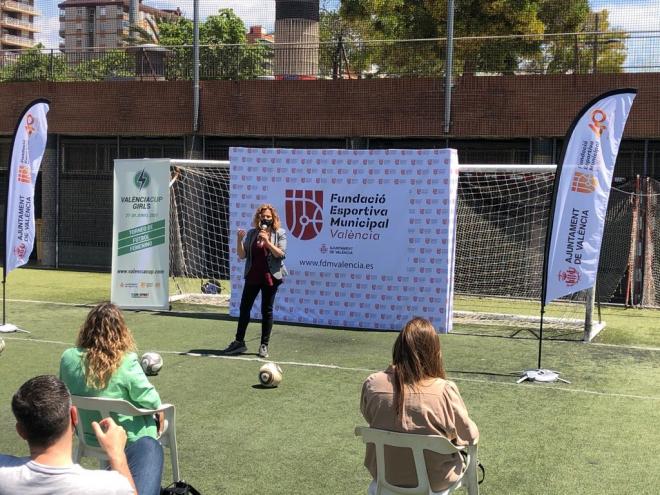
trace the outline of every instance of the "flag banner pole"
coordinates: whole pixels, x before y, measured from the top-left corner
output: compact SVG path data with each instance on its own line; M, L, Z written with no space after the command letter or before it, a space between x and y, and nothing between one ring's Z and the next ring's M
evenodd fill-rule
M6 322L6 285L7 275L14 269L27 263L32 252L35 238L34 199L35 185L46 145L48 129L46 115L49 109L49 101L41 98L29 103L19 117L12 140L8 169L7 194L5 216L5 256L3 266L3 323L0 327L0 333L19 331L17 326Z
M558 380L565 381L554 371L542 369L543 316L545 312L545 306L553 300L595 286L601 245L614 168L625 126L637 89L625 88L604 93L589 102L577 115L567 133L556 173L546 238L542 277L541 304L541 318L538 355L538 369L525 371L519 380L553 382Z

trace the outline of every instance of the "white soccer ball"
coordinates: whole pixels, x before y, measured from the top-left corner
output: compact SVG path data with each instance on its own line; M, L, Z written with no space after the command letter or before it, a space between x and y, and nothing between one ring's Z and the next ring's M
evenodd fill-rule
M140 362L142 367L144 371L147 376L154 376L158 374L161 369L163 365L163 360L161 355L155 352L147 352L142 355Z
M276 363L272 362L267 362L260 368L259 373L259 380L261 384L266 387L277 387L281 383L282 377L282 370Z
M0 339L0 353L1 355L6 346L5 342L1 337Z

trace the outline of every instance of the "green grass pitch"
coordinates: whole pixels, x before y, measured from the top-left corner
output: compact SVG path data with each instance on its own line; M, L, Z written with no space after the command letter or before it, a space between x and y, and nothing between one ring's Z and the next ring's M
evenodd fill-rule
M141 352L152 350L162 353L165 363L160 375L152 379L164 401L177 405L177 430L182 476L206 494L364 494L370 478L362 465L363 445L353 434L354 426L363 424L358 405L361 385L367 374L387 366L395 333L329 329L277 324L272 335L271 359L281 364L285 376L279 389L256 388L260 362L257 358L259 323L252 323L248 331L248 354L240 358L209 356L232 340L236 322L222 309L175 304L172 312L125 312ZM535 367L538 343L527 331L508 339L511 330L458 327L453 334L441 336L449 377L457 383L470 412L481 430L479 456L486 469L486 479L479 489L484 495L537 494L657 494L660 480L660 311L607 308L602 313L607 326L592 345L561 337L544 342L543 367L559 370L572 384L516 384L513 372ZM28 378L42 373L57 373L60 353L74 342L89 305L109 298L110 275L71 272L22 269L10 273L7 286L7 320L30 332L1 335L8 345L0 359L0 452L26 456L26 445L16 435L9 402L17 387ZM201 357L183 355L186 351L207 354ZM164 483L170 474L167 457ZM85 465L96 466L91 459Z

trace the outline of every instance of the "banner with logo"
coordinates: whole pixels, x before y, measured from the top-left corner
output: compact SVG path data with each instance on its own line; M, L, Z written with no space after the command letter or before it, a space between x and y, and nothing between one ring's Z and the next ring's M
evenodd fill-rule
M129 160L123 159L114 161L112 278L111 287L111 301L122 308L139 309L169 309L169 195L170 161L166 159L160 160Z
M27 106L19 120L13 140L9 166L9 176L6 209L6 236L4 272L4 276L14 269L27 263L33 248L35 235L34 202L34 189L46 145L48 128L46 115L49 110L48 100L39 99Z
M413 316L428 317L440 332L451 331L456 201L458 163L456 150L318 150L230 148L231 279L232 283L230 314L237 317L243 285L244 263L236 256L235 239L237 229L249 229L255 211L260 204L271 203L277 210L288 236L285 264L289 273L276 298L275 318L279 320L312 324L398 331ZM253 317L260 318L259 304L254 304Z
M545 305L554 299L594 286L596 281L602 238L614 167L625 125L636 93L635 89L623 89L603 94L587 105L576 118L567 135L555 185L555 201L552 215L551 234L547 258L547 281L544 300Z

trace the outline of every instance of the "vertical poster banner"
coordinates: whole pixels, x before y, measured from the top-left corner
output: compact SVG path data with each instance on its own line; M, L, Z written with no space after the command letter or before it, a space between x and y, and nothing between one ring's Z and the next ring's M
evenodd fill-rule
M14 137L10 159L6 214L6 239L4 272L5 276L12 270L27 263L33 248L35 236L34 201L34 193L37 177L47 141L47 122L46 115L50 107L46 100L36 100L27 107L19 121Z
M254 212L260 204L270 203L275 206L288 233L288 243L285 264L289 273L276 298L275 318L279 320L312 324L398 331L413 316L427 316L441 333L451 331L451 318L458 162L456 150L322 150L230 148L231 283L230 315L237 316L243 286L244 264L236 255L235 236L238 229L249 229ZM260 309L255 305L252 316L260 318Z
M550 241L547 256L547 266L544 305L554 299L592 287L596 282L601 245L614 168L625 125L636 94L635 89L624 89L605 93L588 104L576 118L568 133L558 174L552 220Z
M169 309L169 195L170 161L166 159L160 160L124 160L114 161L112 278L111 289L111 301L122 308L137 309Z

